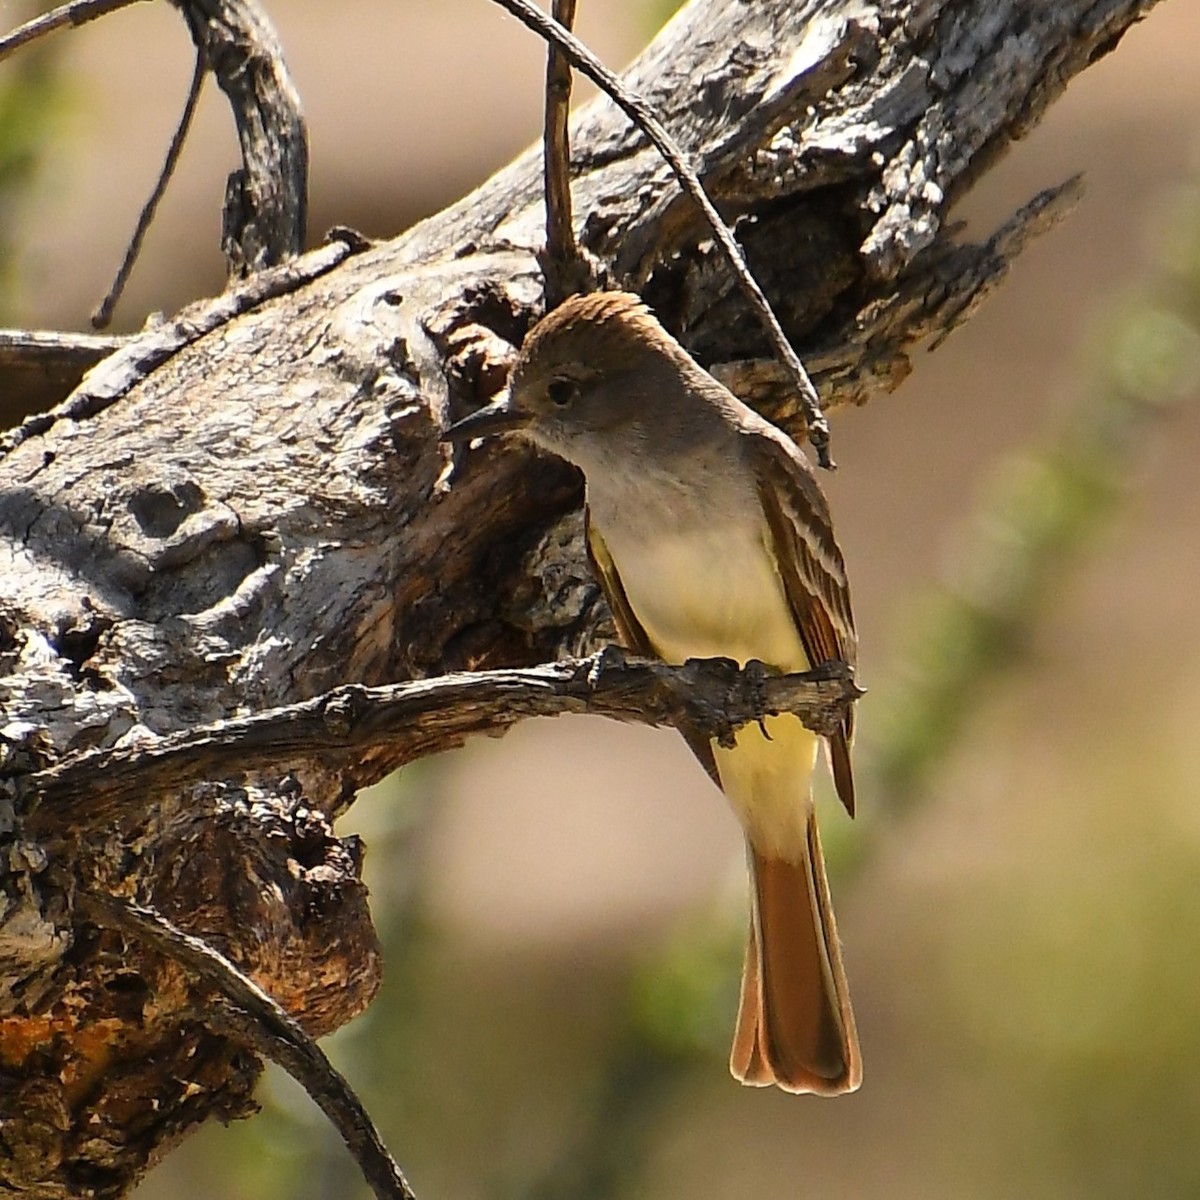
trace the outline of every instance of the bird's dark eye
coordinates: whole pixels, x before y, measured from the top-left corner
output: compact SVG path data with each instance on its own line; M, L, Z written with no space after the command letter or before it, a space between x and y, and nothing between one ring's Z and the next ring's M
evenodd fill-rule
M578 386L575 381L567 378L558 378L550 381L547 387L547 394L551 402L556 406L563 407L569 404L577 394Z

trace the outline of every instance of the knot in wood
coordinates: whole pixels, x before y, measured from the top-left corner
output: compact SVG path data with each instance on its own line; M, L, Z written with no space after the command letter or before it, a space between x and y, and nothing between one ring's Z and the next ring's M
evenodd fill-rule
M342 739L349 737L369 705L366 690L360 685L346 685L332 693L321 703L321 716L327 732L335 738Z

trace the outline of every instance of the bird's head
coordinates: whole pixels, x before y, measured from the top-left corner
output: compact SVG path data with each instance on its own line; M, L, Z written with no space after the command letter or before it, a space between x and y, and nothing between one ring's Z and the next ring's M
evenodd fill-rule
M443 437L454 442L514 431L538 445L589 470L599 455L608 456L630 441L653 443L668 432L663 426L662 397L667 390L680 388L690 373L700 371L634 294L604 292L571 297L537 324L526 338L505 390L488 405L453 425Z

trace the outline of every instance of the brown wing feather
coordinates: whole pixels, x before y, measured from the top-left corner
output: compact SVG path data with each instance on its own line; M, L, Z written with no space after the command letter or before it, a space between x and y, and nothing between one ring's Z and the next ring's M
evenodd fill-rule
M770 433L747 432L754 439L751 454L759 481L760 496L770 531L773 548L792 613L807 656L813 667L837 659L854 666L857 644L844 561L836 542L825 500L801 452ZM853 712L849 708L840 729L828 740L829 757L837 793L851 816L855 810L855 794L850 749L853 732Z
M662 658L661 654L653 645L647 633L633 612L614 562L600 533L585 510L585 526L587 550L592 568L609 604L620 640L626 649L646 657ZM717 786L721 785L710 741L701 734L681 729L682 735L693 753Z

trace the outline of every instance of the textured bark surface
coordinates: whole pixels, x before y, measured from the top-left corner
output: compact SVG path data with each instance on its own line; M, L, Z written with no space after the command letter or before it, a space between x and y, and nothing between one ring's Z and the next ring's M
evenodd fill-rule
M256 1061L203 1026L205 998L175 965L71 916L75 888L106 888L148 904L217 945L315 1033L334 1028L367 1004L378 982L378 955L352 844L334 839L328 821L389 764L384 756L345 773L314 741L248 768L234 747L199 778L131 791L100 829L31 808L19 779L99 747L135 752L179 731L314 697L345 682L375 685L464 669L523 665L587 651L612 632L582 554L579 479L567 466L508 445L490 445L454 464L436 436L446 422L491 394L542 301L536 254L543 236L539 157L530 153L455 206L386 244L342 238L130 339L58 410L13 433L0 466L0 861L0 1186L32 1196L117 1195L199 1119L248 1111ZM727 215L829 407L862 402L902 380L913 342L950 331L1002 277L1024 240L1061 214L1075 187L1039 198L985 245L960 245L944 225L948 204L1036 120L1073 75L1110 48L1153 0L917 0L905 4L842 0L693 0L631 70L630 80L661 112ZM796 435L796 409L707 234L654 153L609 105L584 112L573 133L581 240L620 285L639 289L699 360ZM88 781L61 813L88 808Z
M847 708L860 694L849 668L837 662L798 675L767 675L760 663L740 668L729 659L691 660L679 667L647 660L627 660L620 648L611 644L587 660L567 659L528 668L467 672L372 688L348 684L313 699L164 736L148 745L142 742L82 753L16 780L18 803L29 812L24 831L34 838L68 824L76 836L98 835L142 803L145 795L186 787L193 780L221 773L234 753L244 771L263 769L300 753L317 758L343 781L343 792L478 734L497 736L527 717L585 713L646 724L666 725L731 744L734 728L784 711L797 715L810 729L828 736L840 727Z

